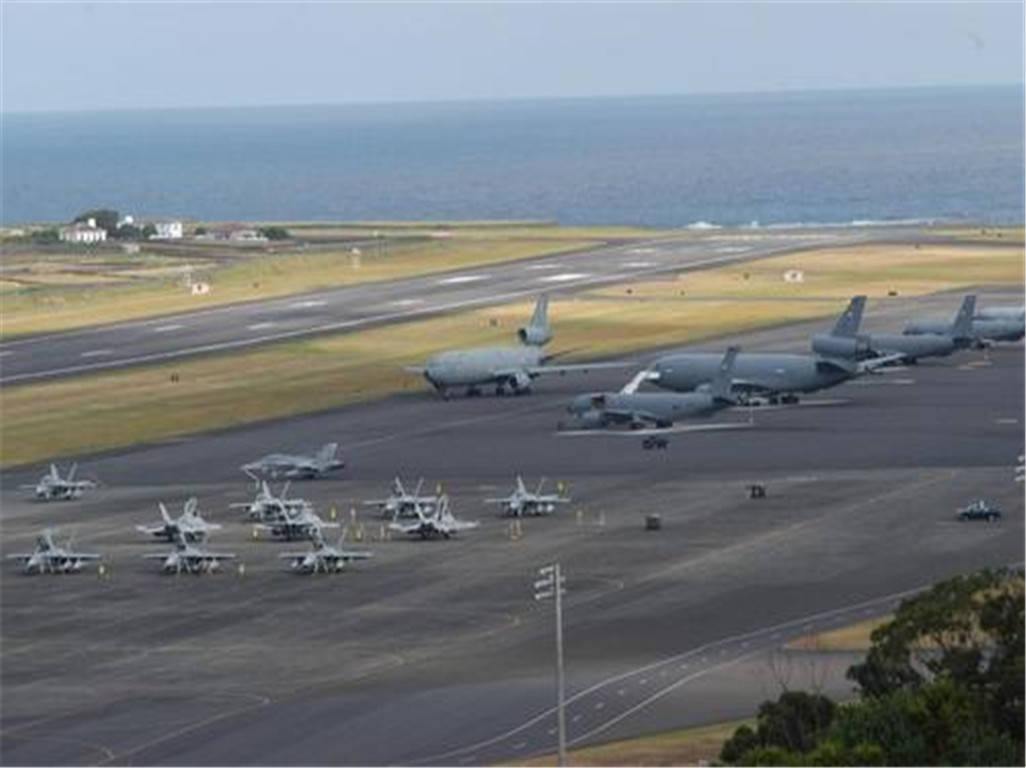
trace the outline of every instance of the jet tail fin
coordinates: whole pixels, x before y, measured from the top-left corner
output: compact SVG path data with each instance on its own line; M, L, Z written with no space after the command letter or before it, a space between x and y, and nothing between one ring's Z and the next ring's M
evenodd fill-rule
M338 447L338 443L333 442L324 445L317 453L317 457L318 463L322 466L326 466L332 462L336 457Z
M835 336L849 338L855 337L858 333L866 301L866 295L857 295L852 298L848 306L836 321L831 333Z
M163 502L158 502L159 510L160 508L161 515L165 523L170 524L173 522Z
M975 312L976 294L969 294L964 297L959 310L952 324L951 331L951 336L955 339L963 339L971 337L972 319Z
M717 399L724 400L730 399L733 373L736 357L739 351L739 346L729 346L720 364L715 378L711 384L710 392L713 397Z
M518 329L517 334L521 343L531 346L544 346L552 337L547 314L548 306L548 294L542 294L537 301L529 324Z

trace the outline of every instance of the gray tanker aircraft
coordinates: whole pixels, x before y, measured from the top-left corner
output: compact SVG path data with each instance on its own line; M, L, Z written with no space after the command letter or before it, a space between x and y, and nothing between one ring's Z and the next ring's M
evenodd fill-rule
M101 559L99 554L73 552L70 548L72 545L70 541L67 549L57 544L52 530L47 529L38 534L36 550L32 553L7 555L7 559L19 561L23 564L22 570L26 575L48 573L55 574L74 573L80 571L83 565Z
M337 457L338 443L328 443L323 446L313 455L270 454L243 465L241 469L256 481L260 474L273 478L301 478L306 479L319 477L325 473L345 466L345 462Z
M872 334L861 337L869 348L871 355L892 357L902 362L916 362L919 358L948 356L954 352L970 345L972 338L971 327L975 302L975 296L967 294L953 320L943 324L943 328L934 333L912 334L907 333L897 334Z
M975 304L975 296L966 296L963 302L963 308L958 315L954 324L942 320L924 319L912 321L905 326L902 334L914 337L934 335L955 336L964 340L963 346L971 345L979 348L991 342L1004 341L1016 341L1023 338L1026 333L1026 323L1017 308L1007 307L994 308L977 312L970 310L970 318L967 328L962 326L956 328L965 306L970 297Z
M481 387L494 385L496 395L513 394L525 394L531 390L534 379L543 374L564 374L570 372L586 372L600 368L625 367L627 363L603 363L556 365L546 364L553 357L545 355L542 348L553 338L547 317L548 297L543 294L537 301L530 323L517 330L518 346L497 346L445 351L430 358L422 368L409 367L405 370L421 374L447 400L455 388L464 387L468 397L481 394Z
M36 484L21 485L21 488L34 490L35 496L39 499L46 501L55 500L71 500L80 497L84 490L96 488L96 483L91 480L75 480L77 464L73 463L70 468L67 477L62 478L56 465L51 463L48 473L42 476Z
M735 360L731 394L743 402L753 394L768 396L771 402L778 400L787 403L797 402L799 393L815 392L834 386L889 362L887 358L857 361L858 329L861 318L861 302L853 300L828 334L816 334L812 343L814 354L766 353L752 353L738 354ZM690 392L714 380L724 358L716 353L673 353L659 358L647 370L646 378L661 388L681 392Z
M737 403L731 395L733 373L739 348L731 345L724 355L710 384L700 387L698 391L684 393L672 392L637 392L638 386L648 378L649 371L642 371L618 393L593 393L576 397L567 410L576 418L571 424L560 426L581 429L602 429L618 425L626 425L633 429L640 429L652 425L659 428L669 428L676 420L709 415Z

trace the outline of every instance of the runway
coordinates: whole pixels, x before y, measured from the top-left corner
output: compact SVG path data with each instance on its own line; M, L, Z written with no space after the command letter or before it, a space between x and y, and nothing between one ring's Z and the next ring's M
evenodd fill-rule
M578 744L749 715L776 684L762 661L790 637L887 612L902 595L957 572L1023 561L1023 492L1012 480L1016 456L1023 452L1023 348L1016 344L867 377L809 397L806 406L755 411L753 428L671 435L667 451L642 451L639 439L571 440L553 434L573 394L622 385L623 371L544 379L532 397L440 400L427 391L365 405L84 459L80 471L104 486L78 502L44 504L27 501L16 485L36 480L41 467L2 475L2 554L24 551L43 524L76 531L76 547L110 554L113 579L92 575L24 578L6 566L2 581L0 756L5 764L484 764L525 758L554 750L551 606L531 599L536 568L559 559L568 577L565 617L571 743ZM339 440L349 466L327 479L293 484L293 490L349 524L361 499L381 497L395 473L451 494L456 515L483 523L456 541L380 540L382 521L361 509L355 522L374 557L335 577L301 577L281 571L277 553L297 546L256 540L229 503L248 499L253 490L237 466L270 451L312 449ZM210 546L239 553L247 571L202 577L163 577L140 555L159 550L132 529L155 518L157 499L179 505L194 493L206 518L225 525ZM530 487L541 476L566 483L575 502L551 517L523 519L520 538L482 499L508 490L519 471ZM745 349L797 349L820 324L805 323L736 338ZM999 524L958 524L953 511L979 495L1001 505L1007 515ZM866 312L869 328L911 308L945 308L958 297L940 296ZM744 487L753 480L767 484L766 499L748 499ZM660 512L664 530L644 531L643 515ZM748 412L734 410L715 421L744 421Z
M440 313L528 298L544 291L557 292L636 279L656 274L709 267L807 248L871 242L945 241L941 237L909 228L848 229L802 231L696 232L669 239L600 248L393 281L362 284L270 300L237 304L187 313L31 337L0 343L0 386L237 349L318 334L359 330L384 323L408 321Z

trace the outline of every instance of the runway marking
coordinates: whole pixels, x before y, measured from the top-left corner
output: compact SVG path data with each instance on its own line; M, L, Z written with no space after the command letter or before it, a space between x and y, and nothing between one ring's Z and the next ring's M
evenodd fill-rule
M720 639L651 663L636 669L630 670L600 681L570 697L565 703L569 704L606 686L626 679L638 673L653 669L667 663L691 657L724 643L764 636L772 632L777 637L784 628L796 627L803 621L819 619L829 616L851 613L862 608L865 613L878 613L871 606L886 605L930 588L932 583L844 606L824 611L807 616ZM544 711L522 723L495 736L466 746L418 759L418 763L436 762L472 749L475 750L501 742L555 714L556 707L548 707ZM716 669L731 666L758 653L762 649L756 649L749 653L735 658L715 667L697 671L618 717L575 739L575 743L605 729L680 685Z
M689 665L686 663L682 664L681 664L679 668L680 670L684 670L688 668Z
M313 308L323 306L327 304L327 301L321 300L305 300L307 301L294 302L289 304L288 307L292 308L301 309Z
M639 681L639 685L646 685L648 681L648 679L646 678L641 678Z
M742 253L751 250L751 246L725 246L714 249L716 253Z
M13 354L12 351L8 350L2 350L4 351L0 351L0 357L8 356L9 355Z
M596 710L600 710L604 708L605 706L604 702L599 701L594 705L594 709Z
M653 266L655 262L645 261L630 261L626 262L623 262L619 265L624 268L640 268Z
M617 692L618 695L622 696L626 694L626 689L623 688L619 688Z
M547 734L551 736L556 734L557 730L555 727L548 729Z
M529 265L524 268L527 270L536 271L560 269L564 268L564 265L559 263L547 263L543 264L539 264Z
M527 746L527 742L518 742L513 745L514 750L520 750Z
M539 279L543 282L567 282L584 278L589 277L589 273L559 273L561 274L551 275Z
M526 287L485 296L448 302L425 308L408 309L374 316L336 322L253 337L146 354L111 362L97 362L21 374L0 378L0 384L4 384L105 368L120 367L232 349L327 332L343 332L369 325L379 324L464 308L484 306L536 294L536 287ZM683 264L653 267L646 272L654 273L683 270L693 271L698 269L737 261L739 257L727 255L694 260ZM7 345L37 343L54 338L66 338L96 332L92 329L49 334L19 341L10 341ZM616 275L601 274L580 280L580 287L616 281ZM193 318L212 314L236 311L236 307L229 306L187 313L183 317ZM128 328L151 325L154 320L119 323L110 328ZM761 255L768 256L778 251L789 252L790 246L763 249Z
M153 328L152 331L155 333L162 333L169 332L181 329L187 326L181 324L169 324L165 325L159 326Z
M93 357L105 356L113 354L113 350L109 349L98 349L80 353L80 357L86 358Z
M491 276L486 274L484 275L459 275L435 281L439 285L445 285L462 284L479 281L486 279Z
M1018 424L1019 420L1017 418L1007 417L999 418L995 420L997 424Z
M406 307L424 303L424 299L413 298L409 298L405 299L396 300L389 302L390 305L398 307Z
M658 250L654 248L644 247L646 248L639 248L631 249L628 253L641 255L642 254L654 253Z
M251 324L246 326L248 330L255 331L262 330L273 327L276 325L274 322L267 321Z
M582 716L579 714L572 716L572 722L577 723L580 719L581 721Z

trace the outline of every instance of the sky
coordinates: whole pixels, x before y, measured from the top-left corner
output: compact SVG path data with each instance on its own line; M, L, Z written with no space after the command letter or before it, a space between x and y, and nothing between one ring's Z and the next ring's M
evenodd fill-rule
M42 2L1 2L0 107L4 112L566 97L1023 83L1023 2L629 3L414 3Z

